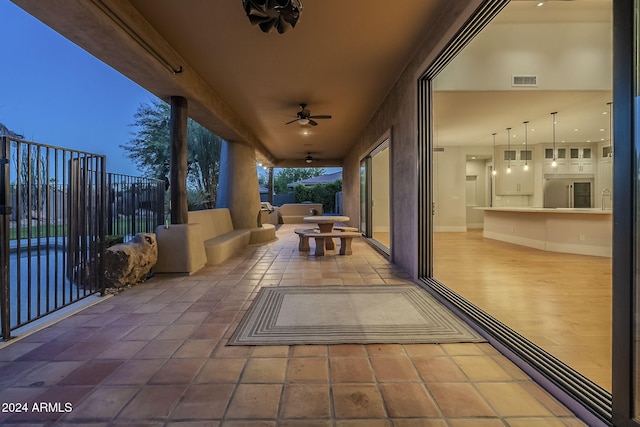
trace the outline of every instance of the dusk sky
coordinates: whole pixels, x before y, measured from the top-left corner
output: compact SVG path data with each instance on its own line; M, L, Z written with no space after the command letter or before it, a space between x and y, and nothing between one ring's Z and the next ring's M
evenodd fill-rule
M127 78L66 39L7 0L0 0L0 15L3 25L2 47L1 51L3 60L0 69L0 122L16 133L24 135L26 140L49 145L107 155L107 172L119 173L137 176L141 175L119 146L129 141L135 128L130 125L135 121L133 117L139 105L154 100L154 96Z

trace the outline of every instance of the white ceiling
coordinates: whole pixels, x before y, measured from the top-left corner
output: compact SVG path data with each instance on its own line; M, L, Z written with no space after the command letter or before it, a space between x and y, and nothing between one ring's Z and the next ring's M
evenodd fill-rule
M541 90L534 88L510 90L485 90L486 82L478 82L482 89L474 90L469 84L471 77L464 82L464 91L449 87L446 91L435 91L433 97L434 113L434 140L436 146L490 146L494 143L492 133L496 132L496 144L507 145L507 127L511 128L511 143L525 143L524 121L528 121L528 144L549 143L553 138L553 118L550 112L556 112L556 142L561 143L597 143L609 139L609 108L607 103L613 100L611 90L602 90L602 86L610 86L610 70L603 70L607 80L604 85L599 81L592 90ZM611 0L552 0L539 7L536 0L513 0L490 25L511 24L556 23L561 25L551 26L545 25L544 29L562 28L563 23L611 23ZM489 47L476 45L474 40L466 49L500 50L502 46ZM556 74L568 71L558 64L556 69L545 70L546 74ZM544 34L545 40L552 40L559 35ZM445 69L435 80L445 77L449 70ZM512 65L492 64L498 68ZM520 46L526 53L530 46ZM571 74L560 79L572 79ZM454 61L450 67L460 66ZM492 60L501 56L493 55Z

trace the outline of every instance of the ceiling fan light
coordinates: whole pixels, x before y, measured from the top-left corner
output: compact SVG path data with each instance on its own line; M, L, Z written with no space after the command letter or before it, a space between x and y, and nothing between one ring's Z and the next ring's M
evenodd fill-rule
M297 120L297 123L302 126L310 124L309 123L309 119L307 118L302 118Z
M313 160L311 156L312 155L308 155L305 159L305 161L307 164L311 164Z

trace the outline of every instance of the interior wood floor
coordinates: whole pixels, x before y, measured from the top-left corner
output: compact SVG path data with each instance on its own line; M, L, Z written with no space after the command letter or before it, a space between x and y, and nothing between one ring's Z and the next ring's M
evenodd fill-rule
M611 258L576 255L544 251L484 238L481 230L473 230L465 233L434 233L434 277L465 298L605 389L611 392L611 311L612 289Z
M387 247L388 248L390 248L390 232L386 232L374 231L372 234L372 238L376 240Z

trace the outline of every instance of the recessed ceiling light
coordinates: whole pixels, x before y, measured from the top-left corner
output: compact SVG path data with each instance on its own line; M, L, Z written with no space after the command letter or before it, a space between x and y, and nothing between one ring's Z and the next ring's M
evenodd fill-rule
M604 132L605 130L606 129L602 128L601 127L600 132Z
M578 128L574 128L574 131L579 131L579 129Z

